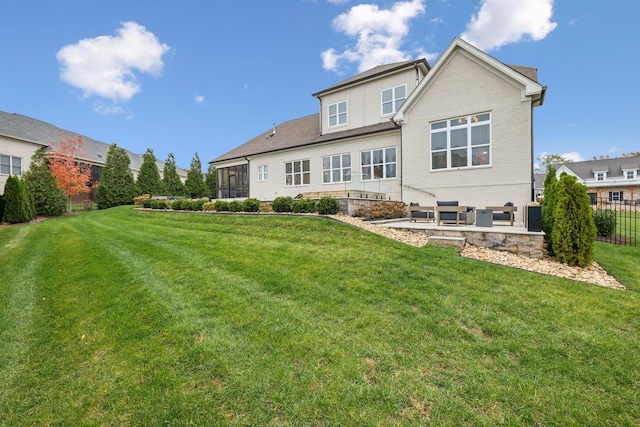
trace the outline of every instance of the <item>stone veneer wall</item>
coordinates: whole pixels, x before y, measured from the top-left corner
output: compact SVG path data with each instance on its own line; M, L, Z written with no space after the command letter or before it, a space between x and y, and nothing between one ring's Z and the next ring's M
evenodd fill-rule
M425 233L431 236L458 238L464 238L467 243L476 246L513 253L531 258L542 259L544 254L544 233L530 233L505 232L495 231L494 227L492 231L459 230L425 229L412 229L412 232Z

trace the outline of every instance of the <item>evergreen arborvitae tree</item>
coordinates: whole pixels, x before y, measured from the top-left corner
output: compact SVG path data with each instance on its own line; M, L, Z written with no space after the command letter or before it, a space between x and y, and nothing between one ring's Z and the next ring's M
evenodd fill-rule
M177 172L175 160L173 153L169 153L167 158L164 164L163 175L163 182L166 195L171 196L185 196L185 189L183 184Z
M217 169L213 164L209 164L208 167L207 172L205 176L205 184L209 192L209 197L213 199L217 198Z
M187 172L187 175L185 183L185 191L187 195L192 198L200 198L208 196L209 191L204 181L204 177L202 171L202 166L197 152L196 151L194 157L191 162L190 168Z
M31 196L26 186L22 180L17 177L12 175L7 178L3 200L5 204L4 215L4 221L14 224L28 222L35 218Z
M563 174L557 184L556 202L552 238L555 258L559 261L572 266L586 267L592 263L595 248L596 232L590 200L585 186L577 182L576 177Z
M547 251L550 256L554 256L553 241L551 238L554 224L556 201L557 185L558 181L556 177L556 170L553 166L549 166L547 174L544 183L544 199L542 205L542 230L544 231Z
M24 173L23 178L34 200L35 209L36 215L45 215L54 216L62 214L66 210L67 198L63 190L58 187L55 177L48 166L46 157L43 150L37 150L32 157L30 167L28 171Z
M3 220L4 216L4 210L5 204L3 195L0 194L0 224Z
M137 188L140 194L160 195L164 193L160 174L157 165L157 161L152 149L149 147L143 156L143 159L137 179Z
M133 204L133 199L136 195L136 188L134 179L130 167L130 159L125 149L118 147L115 143L110 146L102 173L102 179L96 191L96 196L98 209L104 209L121 205L126 205Z

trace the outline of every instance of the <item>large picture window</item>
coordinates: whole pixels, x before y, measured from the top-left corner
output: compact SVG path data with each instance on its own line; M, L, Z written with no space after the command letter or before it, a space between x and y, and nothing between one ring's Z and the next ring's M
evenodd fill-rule
M490 165L491 133L491 117L490 112L431 123L430 130L431 166L432 170L461 168Z
M0 174L13 175L21 175L22 169L22 158L6 155L0 155Z
M310 185L310 160L296 160L298 161L285 162L285 186L293 186Z
M323 183L330 183L351 182L351 154L342 154L340 155L327 156L322 158L322 163Z
M362 180L396 178L397 172L396 147L389 147L387 148L371 150L361 152L361 168Z
M341 102L328 105L328 123L329 127L345 124L347 123L347 104L346 100Z
M406 99L406 85L403 85L388 89L382 91L381 95L382 101L382 114L385 115L391 114L396 112L404 102Z

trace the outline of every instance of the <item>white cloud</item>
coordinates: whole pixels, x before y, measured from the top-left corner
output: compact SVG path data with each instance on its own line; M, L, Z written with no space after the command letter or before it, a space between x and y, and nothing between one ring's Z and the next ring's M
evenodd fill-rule
M376 4L362 4L354 6L347 12L340 15L333 20L333 25L336 30L357 39L355 46L339 53L334 49L329 49L321 53L324 69L339 72L339 65L343 62L350 62L359 63L359 71L363 71L378 65L411 59L410 53L401 50L401 46L409 31L409 24L412 19L424 13L425 9L424 0L411 0L394 3L390 9L380 9Z
M161 73L163 66L162 56L171 49L168 45L160 43L156 36L135 22L125 22L116 32L116 36L101 36L89 39L84 39L75 44L65 46L55 54L61 66L61 79L69 84L82 90L85 97L96 95L116 101L128 101L132 96L141 91L135 72L157 76Z
M195 96L194 94L194 102L198 104L200 104L204 102L205 101L205 97L201 95L196 94Z
M579 152L575 151L571 152L570 152L562 154L563 157L571 160L575 162L578 162L586 160L585 159Z
M554 0L482 0L480 10L472 17L461 37L468 42L485 51L491 51L505 45L526 40L531 40L535 41L543 39L556 28L557 23L551 22Z

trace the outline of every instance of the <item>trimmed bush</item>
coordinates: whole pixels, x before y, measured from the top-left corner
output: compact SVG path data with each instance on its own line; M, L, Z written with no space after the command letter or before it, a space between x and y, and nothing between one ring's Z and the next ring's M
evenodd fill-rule
M291 211L295 213L312 213L316 212L316 201L309 199L295 199L291 204Z
M557 184L557 195L552 236L554 254L556 259L571 266L586 267L592 263L595 248L596 230L594 223L590 199L585 186L577 182L576 177L563 174Z
M151 200L151 208L154 209L167 209L169 206L166 200L162 200L155 199Z
M5 202L4 201L3 195L0 195L0 222L2 222L3 221L4 213Z
M340 201L330 196L328 197L324 197L320 199L317 203L317 210L319 214L324 215L333 215L338 213L340 208Z
M228 205L230 213L231 212L242 212L243 210L243 203L239 201L235 200L231 201L230 201Z
M197 200L189 200L188 205L187 209L189 210L196 211L202 211L203 209L203 205L208 201L204 199L199 199Z
M243 201L243 211L246 212L258 212L260 208L260 202L258 199L252 198L248 198Z
M22 180L13 175L8 177L5 186L4 200L5 204L4 213L4 221L14 224L28 222L32 220L35 216L35 210L33 207L33 201L27 187Z
M214 210L220 212L224 212L229 211L229 202L224 200L216 200L214 204Z
M384 202L377 203L370 206L359 208L354 215L360 217L367 219L382 219L403 218L406 214L406 204L398 201L382 201Z
M204 211L215 211L215 202L213 202L209 201L209 202L204 203L202 207Z
M173 210L181 210L185 209L184 207L184 203L187 201L183 199L179 199L177 200L173 200L170 205Z
M285 212L291 212L291 206L293 199L289 196L280 196L275 199L272 203L272 208L274 212L282 213Z
M603 209L597 208L593 213L594 224L595 224L597 231L597 235L603 237L611 237L615 233L617 220L615 211L608 209Z
M152 195L148 194L144 194L134 198L134 204L138 206L144 206L144 201L150 199Z

